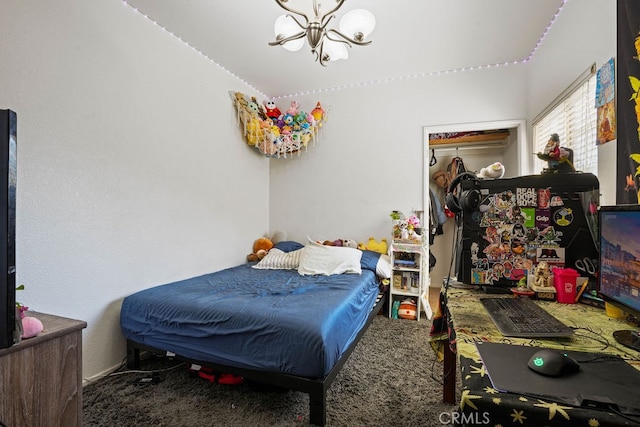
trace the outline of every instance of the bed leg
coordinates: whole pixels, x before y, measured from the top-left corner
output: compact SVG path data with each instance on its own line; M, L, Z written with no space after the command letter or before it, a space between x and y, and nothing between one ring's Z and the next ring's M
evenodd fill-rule
M133 345L130 341L127 341L127 368L132 369L139 369L140 365L140 350Z
M321 426L325 426L326 420L326 391L323 386L322 390L309 393L309 421L311 425Z

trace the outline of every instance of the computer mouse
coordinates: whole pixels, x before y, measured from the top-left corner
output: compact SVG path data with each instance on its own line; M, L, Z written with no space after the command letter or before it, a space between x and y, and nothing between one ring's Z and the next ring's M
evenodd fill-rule
M533 354L528 363L528 367L535 372L543 375L556 377L576 372L580 369L579 362L561 351L549 349L543 349Z

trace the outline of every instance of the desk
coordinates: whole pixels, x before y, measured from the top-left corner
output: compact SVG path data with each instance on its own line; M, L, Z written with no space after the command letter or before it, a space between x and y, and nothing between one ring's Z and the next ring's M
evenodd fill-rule
M479 301L480 296L488 296L482 292L470 290L451 289L441 292L431 335L431 342L444 364L443 402L455 403L456 366L459 361L462 386L459 409L462 419L472 420L486 413L490 414L491 425L556 425L564 423L568 425L602 426L607 425L629 425L629 421L618 415L598 410L572 407L513 393L500 393L493 388L474 344L480 341L555 348L567 350L597 352L619 355L636 368L640 370L640 354L617 344L612 336L614 330L631 328L625 322L607 317L602 309L581 304L563 304L547 301L537 301L542 307L569 326L579 328L572 338L537 339L504 337L497 329Z

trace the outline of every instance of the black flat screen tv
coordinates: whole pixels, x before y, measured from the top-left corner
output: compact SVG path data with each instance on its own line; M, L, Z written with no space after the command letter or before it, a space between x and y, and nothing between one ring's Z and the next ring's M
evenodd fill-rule
M607 304L611 304L621 309L625 314L627 320L634 326L614 332L614 337L618 342L640 352L640 331L638 327L640 320L640 205L617 205L615 206L602 206L599 210L600 271L599 278L599 294Z
M17 116L15 112L10 110L0 110L0 258L0 348L10 347L17 342L16 318L15 277L16 273L15 254L16 197L17 159Z

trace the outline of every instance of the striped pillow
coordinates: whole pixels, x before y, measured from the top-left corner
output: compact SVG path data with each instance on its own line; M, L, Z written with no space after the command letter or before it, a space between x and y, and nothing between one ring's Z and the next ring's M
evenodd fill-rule
M257 269L298 269L302 249L297 250L290 252L285 252L276 248L272 248L262 260L251 267Z

